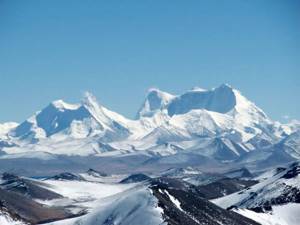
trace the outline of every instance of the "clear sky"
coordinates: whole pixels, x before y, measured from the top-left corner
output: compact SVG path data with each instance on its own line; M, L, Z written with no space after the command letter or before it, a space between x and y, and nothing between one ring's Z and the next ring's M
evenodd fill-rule
M142 102L148 88L155 87L176 94L180 93L195 86L210 88L228 82L260 107L273 119L282 120L285 115L300 120L300 0L294 0L194 0L187 1L165 0L94 1L58 0L41 1L35 0L0 0L0 122L9 121L22 121L55 99L63 99L70 102L78 102L83 92L87 90L91 91L103 105L128 117L133 118Z

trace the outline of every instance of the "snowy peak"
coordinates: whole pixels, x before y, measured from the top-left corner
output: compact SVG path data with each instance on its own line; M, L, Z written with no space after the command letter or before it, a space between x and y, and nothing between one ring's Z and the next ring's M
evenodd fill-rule
M62 111L67 110L75 110L79 108L80 106L80 104L71 104L67 103L62 100L55 100L57 101L53 101L50 105L52 105L54 108L62 110Z
M182 115L194 110L204 110L225 115L225 114L236 118L242 122L249 123L246 125L253 125L253 123L261 123L262 121L269 120L263 111L260 109L253 103L246 98L237 90L227 84L223 84L218 87L208 90L197 87L187 91L181 95L175 96L169 94L156 89L151 89L148 94L146 99L138 114L138 118L143 117L151 117L157 114L157 112L164 113L171 117L175 115Z
M82 104L70 104L60 100L53 101L46 107L19 125L11 132L11 136L22 139L35 140L52 136L59 133L62 133L68 136L78 138L82 138L95 135L102 136L109 133L109 137L116 137L119 135L129 134L129 132L120 122L115 120L115 118L123 118L115 113L111 112L100 105L91 93L86 93L81 103Z
M10 133L8 132L18 126L18 123L12 122L5 122L7 123L0 124L0 138L8 133Z
M153 116L156 112L164 108L175 96L172 95L166 92L160 91L161 90L154 88L152 88L148 90L148 93L144 102L137 115L137 118L144 117L149 117Z
M239 114L250 114L251 117L267 118L263 111L258 108L251 102L243 96L241 94L238 90L234 89L227 84L223 84L218 87L208 90L197 87L187 91L179 96L174 96L160 90L156 89L150 89L142 106L138 113L137 118L146 117L150 117L154 116L158 112L163 112L167 114L171 117L175 115L180 115L185 114L193 110L205 110L222 114L228 114L232 115Z
M175 98L168 106L168 113L171 117L176 114L183 114L188 112L194 109L205 109L211 111L222 113L227 113L235 107L236 103L236 99L235 94L233 90L230 86L226 85L220 85L222 86L207 91L200 89L194 89L187 92Z
M82 120L89 116L89 112L85 107L78 105L73 105L66 103L61 100L58 100L51 103L45 108L39 112L38 112L33 116L22 123L13 131L13 136L25 138L32 134L36 136L34 133L40 133L39 137L47 137L52 135L69 127L74 120Z
M103 110L103 108L98 102L95 96L88 92L86 92L82 101L82 104L84 108L88 110L91 116L96 120L103 125L103 122L105 125L109 125L110 124L110 120L107 116Z
M209 112L217 113L225 115L226 114L232 116L236 114L247 114L247 110L251 113L262 112L260 109L256 110L255 105L249 101L244 97L238 91L234 89L230 86L226 84L222 84L221 86L208 90L197 87L187 91L179 96L174 96L156 89L150 89L148 94L141 108L138 113L137 117L138 119L148 117L152 117L158 114L164 114L170 117L177 115L183 115L192 111L198 110L203 110ZM251 107L255 109L251 109Z
M102 107L98 102L95 96L89 92L85 92L84 96L82 100L82 105L87 109L91 112L89 113L95 113L99 112L103 113L102 108Z
M65 129L65 128L69 127L74 120L80 121L89 116L89 112L88 111L85 107L78 105L72 105L62 102L64 101L59 100L52 103L38 114L36 117L37 126L41 128L45 131L47 136L51 136L53 134Z

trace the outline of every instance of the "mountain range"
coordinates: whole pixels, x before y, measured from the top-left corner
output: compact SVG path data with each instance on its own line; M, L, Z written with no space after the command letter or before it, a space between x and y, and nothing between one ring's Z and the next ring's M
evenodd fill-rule
M221 162L231 161L242 162L250 162L257 159L262 160L272 157L276 160L276 155L285 155L286 162L300 158L299 141L299 132L300 124L297 120L289 124L282 124L272 120L258 107L244 96L237 90L226 84L210 90L195 88L180 95L174 95L155 89L150 89L141 107L138 111L135 120L129 119L100 105L92 94L86 93L82 101L77 104L70 104L61 100L53 101L47 106L19 124L13 123L5 123L0 126L0 149L2 158L21 157L39 157L44 154L74 156L102 156L139 154L160 157L165 157L180 154L197 154Z

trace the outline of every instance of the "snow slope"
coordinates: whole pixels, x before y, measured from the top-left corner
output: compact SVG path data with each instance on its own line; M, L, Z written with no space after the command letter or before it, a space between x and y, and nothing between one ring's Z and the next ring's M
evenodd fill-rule
M0 224L3 225L27 225L27 224L21 221L16 220L10 217L7 213L3 212L0 211Z
M249 210L245 209L241 209L233 210L236 212L244 216L254 220L258 222L263 225L299 225L300 217L300 204L291 203L286 205L278 206L274 206L272 212L259 213Z
M71 204L71 209L75 207L81 209L87 208L88 209L94 208L98 200L120 193L135 186L134 184L119 184L106 182L104 183L97 181L75 181L49 180L45 180L44 183L47 184L46 188L59 194L65 197L62 201L61 199L48 201L43 201L44 204L51 205L61 206L69 208Z
M157 205L157 201L150 191L146 186L138 184L125 184L111 183L104 180L100 181L66 181L46 180L47 188L60 194L66 198L41 202L48 205L62 206L76 212L81 209L88 208L88 214L80 217L49 223L55 225L63 224L66 225L84 225L107 224L111 223L128 225L135 224L158 224L163 224L163 220L161 215L162 211Z
M300 175L299 177L300 170L299 161L290 165L286 168L279 168L269 171L261 175L257 179L261 181L257 184L245 190L235 193L211 201L223 208L236 207L241 208L252 209L258 211L272 210L273 206L282 205L293 202L298 203L300 195Z
M157 205L157 201L150 191L144 187L140 187L112 197L99 201L97 207L89 214L77 220L75 224L93 225L96 224L105 224L111 222L114 224L131 225L135 224L144 225L152 224L155 225L164 224L162 217L162 211Z

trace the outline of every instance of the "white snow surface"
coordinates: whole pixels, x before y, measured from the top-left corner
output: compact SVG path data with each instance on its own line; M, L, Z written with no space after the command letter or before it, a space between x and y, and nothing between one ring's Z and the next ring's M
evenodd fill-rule
M147 187L143 186L137 186L117 194L104 198L98 199L100 200L94 202L93 209L87 214L81 217L50 223L48 225L93 225L100 225L106 222L110 221L114 224L131 225L157 225L164 224L162 216L162 209L157 206L157 199L153 196L151 192Z
M43 201L44 204L64 206L69 205L71 201L75 206L82 207L93 208L95 205L97 200L123 192L128 189L134 187L134 184L126 184L110 183L106 181L105 183L100 183L99 181L95 182L77 181L69 181L49 180L45 180L44 183L48 184L45 187L55 192L60 194L66 198L64 199L60 199L48 201Z
M4 136L8 134L10 130L11 130L18 126L20 124L13 122L5 122L7 123L0 124L0 138L5 138Z
M289 204L278 206L273 206L273 211L268 213L257 213L253 211L245 209L241 209L233 210L236 212L257 222L263 225L299 225L300 217L300 204L293 203L289 203Z
M61 110L69 109L70 110L75 110L79 108L80 106L80 104L73 104L67 103L60 99L59 100L53 101L52 104L57 108Z
M0 224L3 225L27 225L27 224L21 221L15 220L8 215L7 213L3 212L0 211Z

